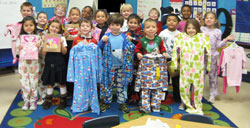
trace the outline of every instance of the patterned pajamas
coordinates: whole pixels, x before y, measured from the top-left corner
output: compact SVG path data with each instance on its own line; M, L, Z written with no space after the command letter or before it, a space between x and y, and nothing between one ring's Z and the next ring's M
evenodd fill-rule
M39 70L38 65L38 60L20 60L19 63L19 72L20 76L21 88L23 92L23 98L25 102L35 102L37 99L37 94L38 78L38 74Z
M152 107L152 111L155 112L160 112L160 107L163 94L163 91L160 89L142 89L141 94L142 104L142 108L147 111L151 111L151 107ZM150 98L151 96L151 100Z
M180 49L180 92L181 98L184 103L187 107L187 112L192 113L203 114L202 109L202 102L201 102L203 94L204 80L205 71L204 66L204 58L205 54L204 50L206 50L207 55L208 55L207 70L210 71L211 63L211 50L209 41L209 37L206 37L203 33L199 33L191 37L185 33L181 33L175 41L174 45L173 52L171 67L173 69L177 69L177 49ZM195 107L192 107L191 103L190 102L190 88L191 84L193 84L194 92L194 101Z

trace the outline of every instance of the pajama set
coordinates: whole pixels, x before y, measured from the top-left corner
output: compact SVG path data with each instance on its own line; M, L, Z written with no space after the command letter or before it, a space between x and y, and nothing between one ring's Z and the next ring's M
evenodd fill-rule
M72 111L75 112L79 112L86 111L88 110L89 102L90 101L91 108L93 113L97 113L98 115L100 114L100 110L98 101L97 82L100 83L101 81L102 61L101 52L97 45L93 43L86 44L85 45L84 41L80 42L71 49L68 67L67 76L67 81L70 82L74 82L74 90L72 106Z
M209 35L211 48L211 71L209 73L209 78L210 92L210 96L217 96L219 94L218 91L218 80L217 69L218 71L217 57L219 54L219 52L217 52L217 49L222 47L225 46L226 46L226 42L222 41L221 40L222 33L220 29L209 29L206 27L202 26L201 29L202 32ZM205 66L206 68L206 64L205 62ZM205 61L207 58L206 56Z
M168 82L167 63L165 57L160 54L154 55L150 54L146 54L140 62L139 68L138 69L136 81L135 86L135 91L138 92L141 88L141 98L142 100L141 105L141 109L145 110L149 112L151 111L151 106L153 111L154 112L160 112L160 109L161 101L165 97L162 97L164 92L162 91L167 91L168 89Z
M117 97L118 97L117 101L120 105L121 104L125 103L127 99L127 92L128 84L131 82L133 73L133 69L134 51L135 46L130 42L126 40L126 35L123 34L117 35L122 41L122 49L117 49L122 53L119 53L115 54L119 56L119 60L114 60L114 52L117 50L112 48L112 43L111 45L112 38L117 38L111 33L107 33L109 34L105 34L109 37L109 39L106 43L101 40L100 41L98 45L101 48L103 48L103 64L102 81L100 86L101 90L100 95L104 100L105 104L113 102L112 101L112 91L115 86L117 87ZM116 61L122 61L120 64L122 65L115 65L118 63L113 63ZM115 81L116 85L114 83ZM121 42L116 42L119 43Z
M209 37L205 36L205 34L201 33L197 33L197 34L191 37L185 33L181 33L175 41L173 49L171 68L173 69L177 69L177 49L181 50L180 51L180 93L182 101L183 101L187 108L186 110L188 113L192 113L203 114L202 109L202 102L201 102L203 94L204 80L204 62L205 50L208 57L207 68L208 71L210 71L211 65L211 50L209 41ZM190 102L190 88L191 84L193 84L194 90L194 101L195 107L192 107L191 103Z

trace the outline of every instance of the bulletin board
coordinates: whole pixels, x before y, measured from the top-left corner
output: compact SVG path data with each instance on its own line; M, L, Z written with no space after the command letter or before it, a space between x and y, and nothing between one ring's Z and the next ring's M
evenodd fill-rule
M203 14L203 17L207 11L208 12L212 11L216 13L217 9L217 0L184 0L184 4L187 5L193 6L192 7L193 10L191 11L193 12L192 16L193 18L197 17L197 13L199 12Z

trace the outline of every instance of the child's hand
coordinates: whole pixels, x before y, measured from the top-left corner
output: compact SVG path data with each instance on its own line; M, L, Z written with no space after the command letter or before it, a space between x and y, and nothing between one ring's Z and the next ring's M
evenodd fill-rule
M102 38L103 43L104 42L107 42L108 40L108 36L104 35Z
M139 17L142 19L144 19L144 14L142 13L138 15L140 16Z
M130 42L131 40L134 38L128 35L127 38Z
M63 35L66 39L69 35L69 32L64 32Z
M175 34L174 38L175 37L176 39L179 35L180 34Z
M37 41L36 46L39 50L40 45L39 41L38 43Z
M168 58L168 54L167 53L163 53L163 56L166 58Z
M20 45L18 48L20 52L23 48L24 47Z
M230 35L226 37L225 40L226 41L230 41L228 40L232 41L235 40L234 36L232 35Z
M140 53L137 53L137 57L139 61L140 60L143 58L143 55Z

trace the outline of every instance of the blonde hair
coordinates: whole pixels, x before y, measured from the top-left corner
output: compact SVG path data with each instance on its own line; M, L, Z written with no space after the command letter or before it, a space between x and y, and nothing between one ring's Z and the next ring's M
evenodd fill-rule
M207 12L204 17L205 18L206 18L208 14L212 14L215 18L217 22L215 25L216 28L220 29L221 25L215 12ZM204 25L205 26L206 26L205 22Z
M121 5L120 8L120 14L124 9L128 9L132 11L133 11L132 5L130 4L125 3Z
M65 13L66 12L67 6L66 4L59 4L55 6L54 11L56 11L56 8L60 7L64 9Z
M150 9L150 10L148 14L148 17L152 11L156 11L158 15L158 19L160 17L160 13L158 9L154 8Z

